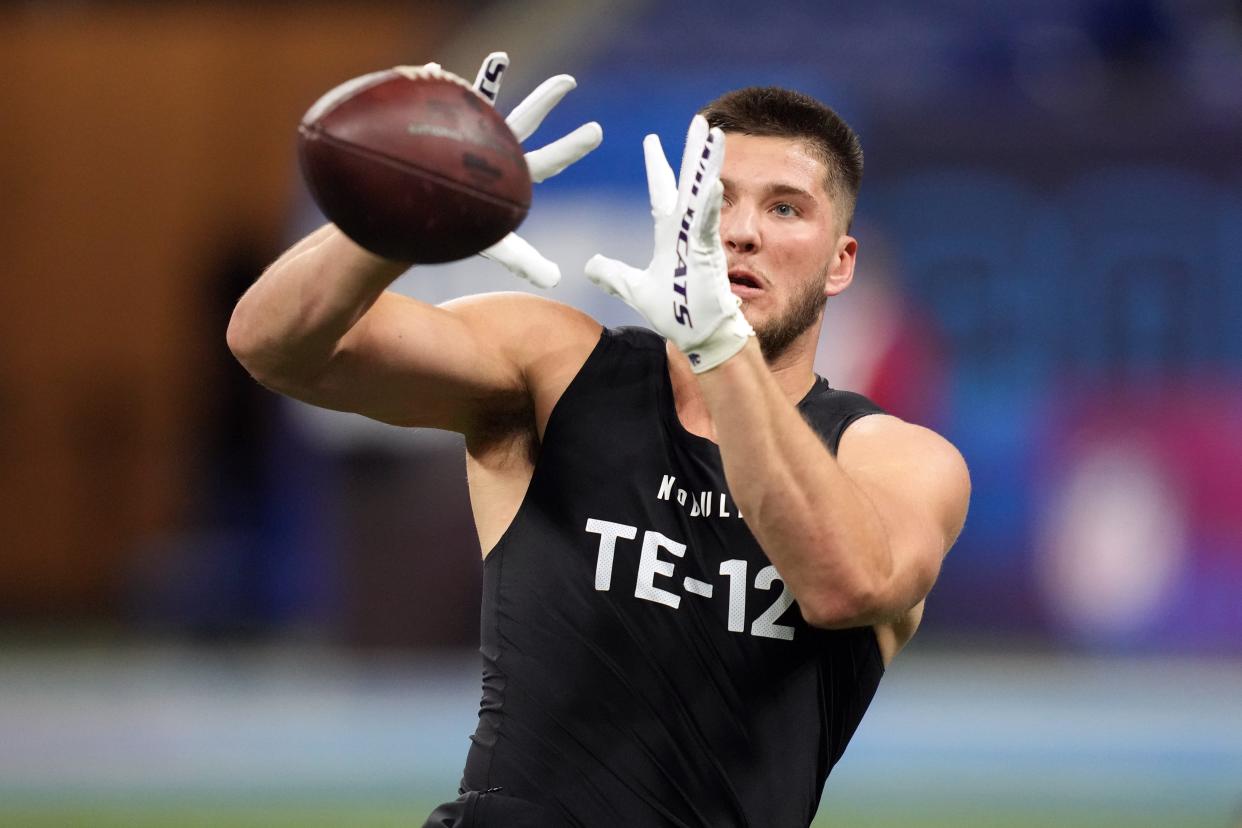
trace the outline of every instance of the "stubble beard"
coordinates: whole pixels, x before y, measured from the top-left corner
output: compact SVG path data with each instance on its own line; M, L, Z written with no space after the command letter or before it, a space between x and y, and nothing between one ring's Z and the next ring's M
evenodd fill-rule
M793 296L787 309L779 316L755 327L755 331L763 357L770 363L784 354L797 338L818 321L826 304L824 285L825 272L801 286Z

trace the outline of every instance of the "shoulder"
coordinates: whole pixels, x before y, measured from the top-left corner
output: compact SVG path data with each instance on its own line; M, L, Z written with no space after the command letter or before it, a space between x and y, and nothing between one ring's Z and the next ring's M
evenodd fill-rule
M955 446L942 436L927 428L906 422L895 416L880 413L858 418L842 435L837 458L847 473L870 488L886 493L913 509L923 511L941 527L950 545L957 535L965 519L971 488L969 473L965 460Z
M949 441L931 429L904 421L898 417L885 413L872 403L871 416L861 416L842 434L841 449L843 454L884 455L914 450L921 456L929 455L940 461L964 465L963 457ZM867 400L860 395L850 395L862 400Z

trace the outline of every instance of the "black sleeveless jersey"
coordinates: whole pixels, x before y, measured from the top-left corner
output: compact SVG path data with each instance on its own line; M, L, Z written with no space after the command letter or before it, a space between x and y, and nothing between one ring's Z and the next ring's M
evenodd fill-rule
M462 789L474 821L429 821L430 825L651 826L790 828L811 823L827 776L856 729L884 671L872 628L826 631L808 626L729 495L717 445L684 429L676 415L663 338L642 328L607 330L551 414L527 494L512 524L485 561L481 636L484 667L480 719L466 763ZM835 390L820 378L798 407L833 452L851 421L881 410L863 396Z

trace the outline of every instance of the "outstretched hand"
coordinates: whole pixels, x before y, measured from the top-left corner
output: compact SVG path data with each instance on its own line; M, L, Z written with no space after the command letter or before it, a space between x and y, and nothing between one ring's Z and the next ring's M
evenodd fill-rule
M599 146L602 140L602 129L597 122L588 122L570 133L538 149L526 153L526 159L533 183L537 183L556 175ZM559 266L542 255L529 243L513 232L480 254L498 262L515 274L542 288L553 287L561 278ZM506 120L519 142L523 142L535 132L547 115L577 83L572 76L563 74L547 79L511 111ZM505 71L510 63L506 52L493 52L483 61L475 80L473 88L495 105Z
M717 128L709 129L705 118L695 115L688 132L679 177L675 178L656 134L646 136L643 144L655 238L652 261L644 271L598 254L588 261L585 270L589 279L610 294L615 295L642 314L654 328L686 354L695 373L712 369L740 351L754 332L740 311L740 301L730 290L725 253L718 234L723 191L719 178L724 152L724 134Z

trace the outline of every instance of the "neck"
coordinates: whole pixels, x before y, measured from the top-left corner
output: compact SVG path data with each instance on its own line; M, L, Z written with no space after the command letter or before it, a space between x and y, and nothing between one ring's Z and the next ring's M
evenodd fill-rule
M669 372L678 416L687 430L714 440L714 430L702 391L686 356L670 342L666 342ZM796 404L810 391L815 381L813 369L816 340L810 336L811 330L798 338L781 354L767 363L777 384L791 403Z
M802 333L782 352L769 358L765 356L765 362L779 386L790 400L795 404L801 400L814 384L814 363L819 334L819 326L815 325Z

